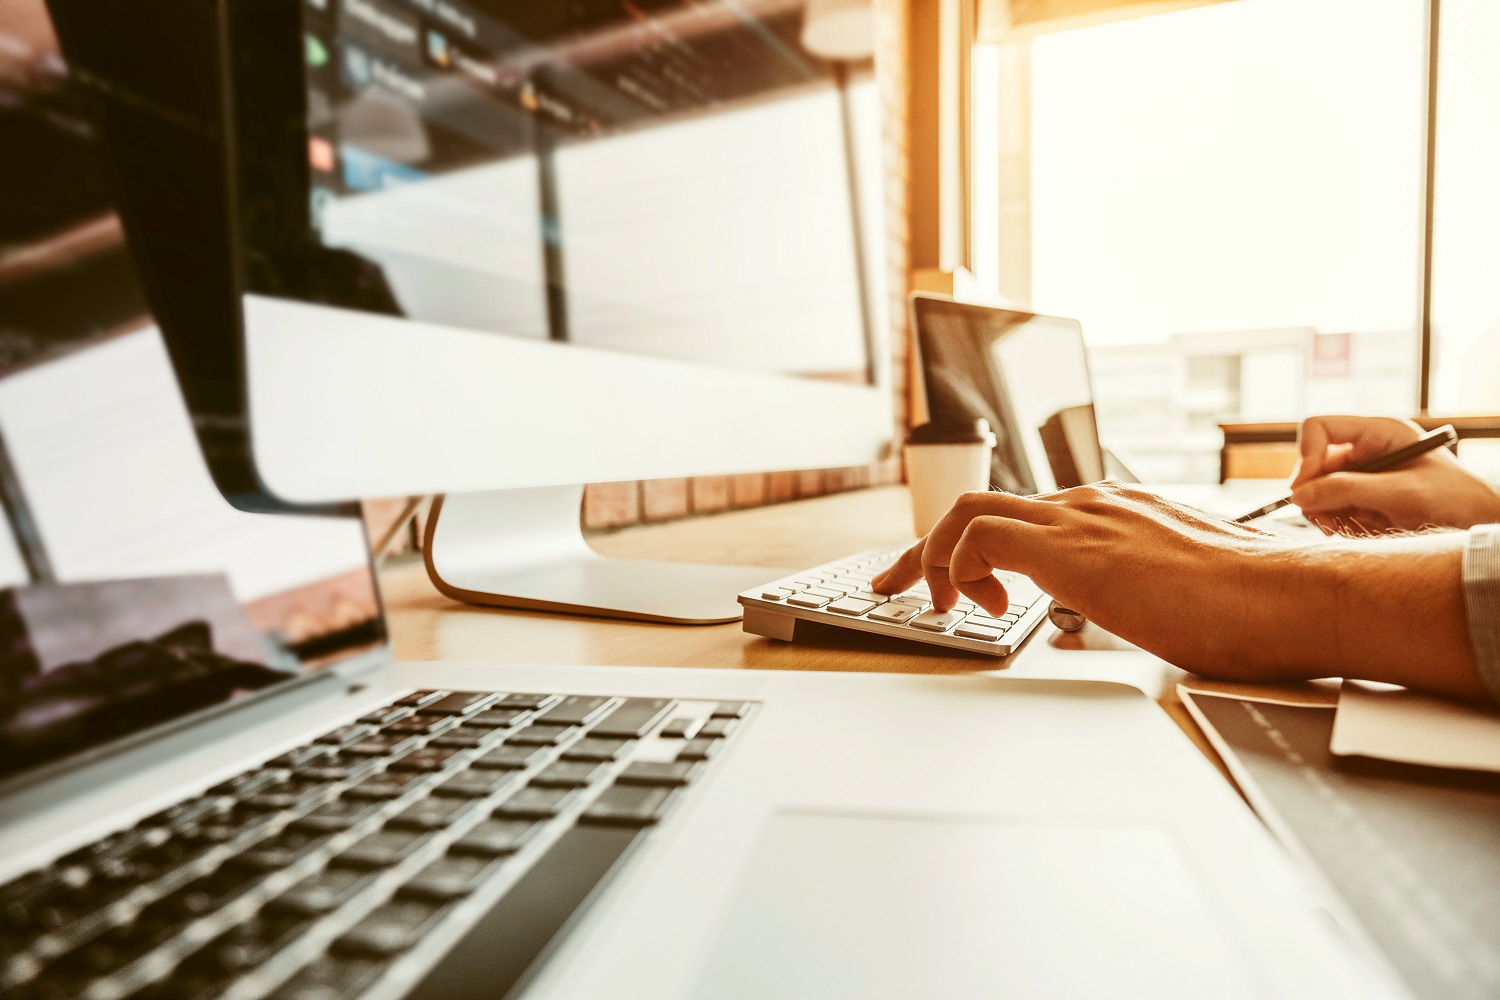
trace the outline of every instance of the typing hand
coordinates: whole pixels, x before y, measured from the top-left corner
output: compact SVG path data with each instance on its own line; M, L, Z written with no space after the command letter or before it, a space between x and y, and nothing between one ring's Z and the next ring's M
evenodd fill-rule
M1423 433L1414 422L1382 417L1320 416L1304 420L1299 433L1300 460L1291 482L1291 497L1307 518L1327 534L1363 535L1431 527L1466 528L1476 524L1500 521L1500 493L1463 468L1447 449L1439 449L1413 459L1399 468L1376 473L1359 473L1344 470L1411 443Z
M1282 606L1296 603L1294 544L1249 526L1234 524L1138 489L1105 482L1030 499L992 491L965 494L927 536L871 582L875 591L894 594L926 578L937 610L951 609L961 593L993 614L1004 613L1009 599L994 569L1014 570L1030 576L1045 592L1102 627L1183 667L1224 676L1255 677L1290 676L1296 657L1278 658L1273 636L1283 625L1275 621Z

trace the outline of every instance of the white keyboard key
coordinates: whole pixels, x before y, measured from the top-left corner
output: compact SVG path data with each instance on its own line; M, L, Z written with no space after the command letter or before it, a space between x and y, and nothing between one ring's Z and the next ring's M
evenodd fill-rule
M864 614L877 606L875 603L847 597L829 604L826 610L852 616L858 616Z
M848 595L859 600L868 601L877 604L886 603L887 597L867 590L858 590Z
M903 594L889 599L894 603L898 603L908 605L916 608L922 610L928 607L930 603L928 600L918 597L911 596L908 594Z
M944 632L964 619L965 615L961 612L955 611L942 612L934 610L927 610L916 617L909 623L916 627L935 632Z
M805 593L811 595L825 597L831 600L840 598L844 596L844 591L821 586L809 588Z
M830 598L815 594L809 591L795 595L787 599L787 604L808 608L822 608L830 602Z
M954 630L953 634L956 636L992 642L997 642L1002 634L998 631L965 622Z
M1003 631L1010 624L999 619L980 614L973 614L967 620L968 623L987 628L996 629Z
M780 600L790 596L795 591L777 587L771 587L762 591L761 598L769 600Z
M868 613L868 619L895 624L902 624L919 614L921 609L904 604L892 602L875 608Z

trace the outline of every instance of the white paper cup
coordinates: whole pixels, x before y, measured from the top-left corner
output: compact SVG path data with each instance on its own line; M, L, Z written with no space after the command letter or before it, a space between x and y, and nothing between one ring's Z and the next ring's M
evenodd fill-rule
M913 429L904 447L907 476L912 506L914 534L918 537L924 537L964 492L989 490L992 455L996 440L986 421L980 419L967 424L947 425L929 424Z

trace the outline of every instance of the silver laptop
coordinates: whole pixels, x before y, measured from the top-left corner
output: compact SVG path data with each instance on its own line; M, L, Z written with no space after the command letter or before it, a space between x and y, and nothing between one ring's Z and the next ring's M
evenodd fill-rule
M1080 681L680 669L393 664L361 527L351 518L251 515L226 505L209 480L154 328L72 345L0 377L7 523L0 549L10 653L0 678L0 996L33 998L638 997L1363 997L1397 994L1378 960L1343 938L1328 909L1213 768L1150 700L1128 686ZM1036 639L1040 672L1084 674L1097 662Z

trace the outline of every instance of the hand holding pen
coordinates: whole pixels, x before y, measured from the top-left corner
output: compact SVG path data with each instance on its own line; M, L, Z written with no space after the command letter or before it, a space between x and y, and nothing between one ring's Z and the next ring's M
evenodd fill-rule
M1288 503L1296 503L1309 520L1327 533L1365 534L1430 527L1466 527L1500 520L1500 493L1462 467L1446 447L1458 439L1451 425L1426 433L1413 422L1386 418L1331 416L1310 418L1303 423L1299 437L1300 460L1289 498L1236 519L1243 523Z

